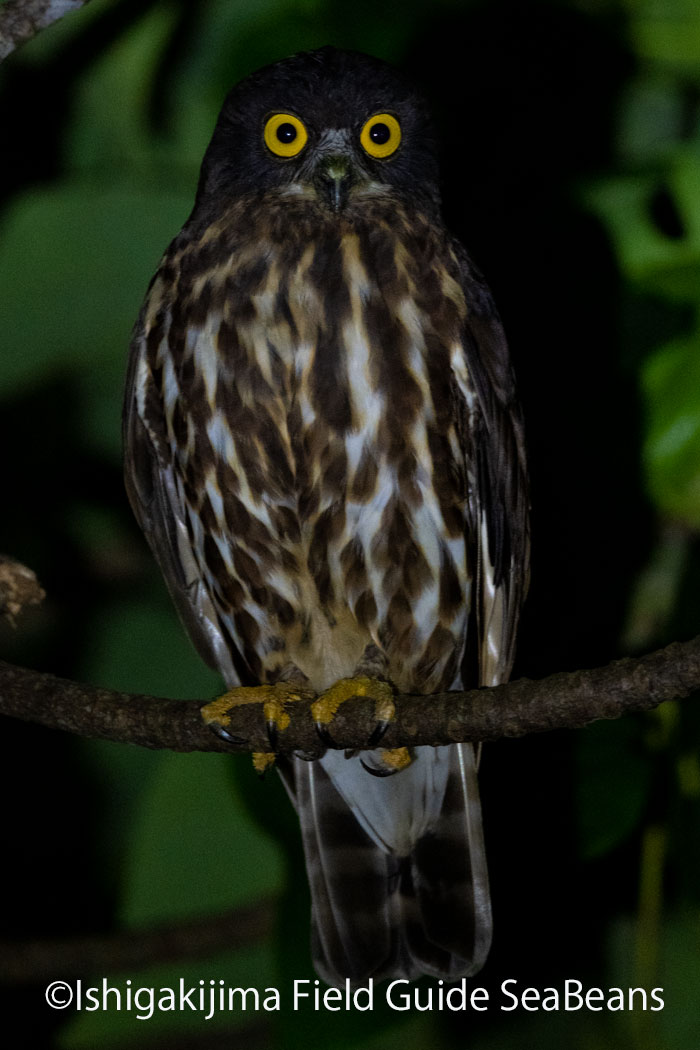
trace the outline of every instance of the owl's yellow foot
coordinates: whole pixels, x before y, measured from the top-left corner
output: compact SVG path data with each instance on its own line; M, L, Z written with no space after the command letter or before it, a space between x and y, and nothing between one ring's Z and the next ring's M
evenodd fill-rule
M376 725L368 741L368 746L373 747L379 743L395 713L393 689L388 683L379 679L365 676L341 679L319 696L311 706L311 711L318 733L327 745L332 746L333 742L328 728L335 716L340 706L348 700L359 697L369 697L374 701L375 709Z
M217 735L232 742L242 742L228 731L231 710L239 706L252 703L262 704L267 730L272 752L254 752L252 757L255 770L262 774L274 761L280 733L288 727L290 718L286 710L288 704L304 699L309 700L314 696L313 692L291 682L279 682L272 684L236 687L200 708L202 719Z

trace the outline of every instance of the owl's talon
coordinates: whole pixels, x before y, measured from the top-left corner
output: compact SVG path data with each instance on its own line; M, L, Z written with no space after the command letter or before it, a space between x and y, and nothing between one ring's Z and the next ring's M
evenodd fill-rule
M384 769L368 765L364 759L360 758L361 764L365 771L375 777L382 778L394 775L396 771L395 769L389 768Z
M372 756L378 764L370 766L362 757L360 760L363 767L370 774L377 777L385 777L393 775L411 764L412 758L410 750L405 747L391 749L380 749Z
M326 725L320 722L316 721L315 724L316 731L323 744L328 748L334 749L336 746L331 734Z
M222 739L235 744L245 744L245 739L231 733L227 727L231 720L231 711L236 707L252 703L262 704L271 753L266 751L253 754L253 765L257 772L262 773L274 762L274 752L278 751L280 735L289 725L290 717L286 710L288 704L304 699L309 700L315 695L310 691L288 681L258 686L236 687L201 708L201 716L205 723Z
M368 740L368 745L371 747L377 746L384 736L390 723L389 719L382 719L376 723L375 727Z
M228 743L235 745L241 745L245 744L245 739L229 732L222 725L212 722L208 722L208 728L218 737Z
M367 697L374 700L376 723L366 745L373 748L381 740L394 716L394 693L389 683L380 679L366 676L357 677L341 679L319 696L311 706L311 713L314 718L317 731L321 739L327 747L337 747L328 728L335 717L340 706L348 700L358 697Z
M295 758L307 762L312 762L318 760L319 756L317 752L308 752L297 750L293 753Z

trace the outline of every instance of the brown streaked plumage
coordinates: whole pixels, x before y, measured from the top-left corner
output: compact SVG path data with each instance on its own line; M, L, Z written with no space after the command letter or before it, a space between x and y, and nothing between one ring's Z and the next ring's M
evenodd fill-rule
M432 133L423 102L391 69L371 58L325 48L265 68L236 87L226 101L204 161L193 214L169 248L150 287L133 339L125 411L128 492L185 624L203 656L222 673L228 685L300 681L319 691L356 674L381 675L403 692L427 692L503 681L511 670L517 621L528 577L527 495L521 422L503 333L487 287L441 219ZM313 903L313 949L319 973L331 982L425 973L453 977L479 969L490 944L490 910L473 748L418 748L409 767L389 776L380 756L346 756L331 749L316 763L295 758L283 772L300 816ZM282 138L269 140L268 120L283 113Z

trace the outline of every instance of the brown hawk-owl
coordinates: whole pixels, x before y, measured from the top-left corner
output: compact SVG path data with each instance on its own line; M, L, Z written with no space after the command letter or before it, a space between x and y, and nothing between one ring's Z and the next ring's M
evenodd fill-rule
M268 683L281 692L300 685L331 697L330 709L354 688L341 680L362 676L363 691L433 692L502 682L510 673L517 622L528 576L527 490L521 423L504 335L490 293L464 249L445 228L441 215L434 136L424 102L390 67L367 56L325 48L276 63L247 78L228 94L204 159L194 209L167 251L153 280L133 336L125 413L126 475L130 499L191 637L230 688ZM330 748L314 762L295 755L281 770L299 813L312 897L312 938L316 969L329 982L427 974L453 978L479 969L491 943L491 916L473 746L455 745L401 754L376 749L349 755Z

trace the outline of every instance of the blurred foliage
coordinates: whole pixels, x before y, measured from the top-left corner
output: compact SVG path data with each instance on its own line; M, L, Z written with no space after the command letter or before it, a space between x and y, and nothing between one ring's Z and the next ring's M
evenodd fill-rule
M38 571L49 598L13 632L0 628L3 657L126 690L184 697L214 695L220 684L190 649L126 505L120 478L120 407L129 334L160 253L188 215L202 155L225 91L253 68L299 49L330 43L375 53L402 66L429 94L443 135L446 215L489 277L509 332L528 421L535 543L532 590L523 624L519 672L534 675L596 663L698 632L700 489L700 8L695 0L408 0L402 5L304 0L95 0L22 48L0 68L0 112L5 161L0 168L0 422L6 495L0 546ZM2 770L10 856L4 933L21 938L93 931L205 913L277 895L277 929L270 943L203 962L128 975L133 985L225 979L228 985L279 987L288 1005L278 1014L236 1015L209 1022L175 1013L139 1023L132 1014L53 1014L43 1007L43 987L16 990L3 1006L19 1018L17 1046L103 1046L179 1040L231 1024L250 1046L444 1047L521 1045L695 1050L700 1038L696 998L700 961L700 715L695 703L582 731L494 745L484 755L482 786L496 925L493 953L476 981L496 995L502 979L541 989L573 978L595 987L663 986L666 1008L660 1013L409 1012L331 1013L288 1009L291 982L312 975L308 949L308 897L295 818L276 777L259 784L246 759L153 754L7 723Z

